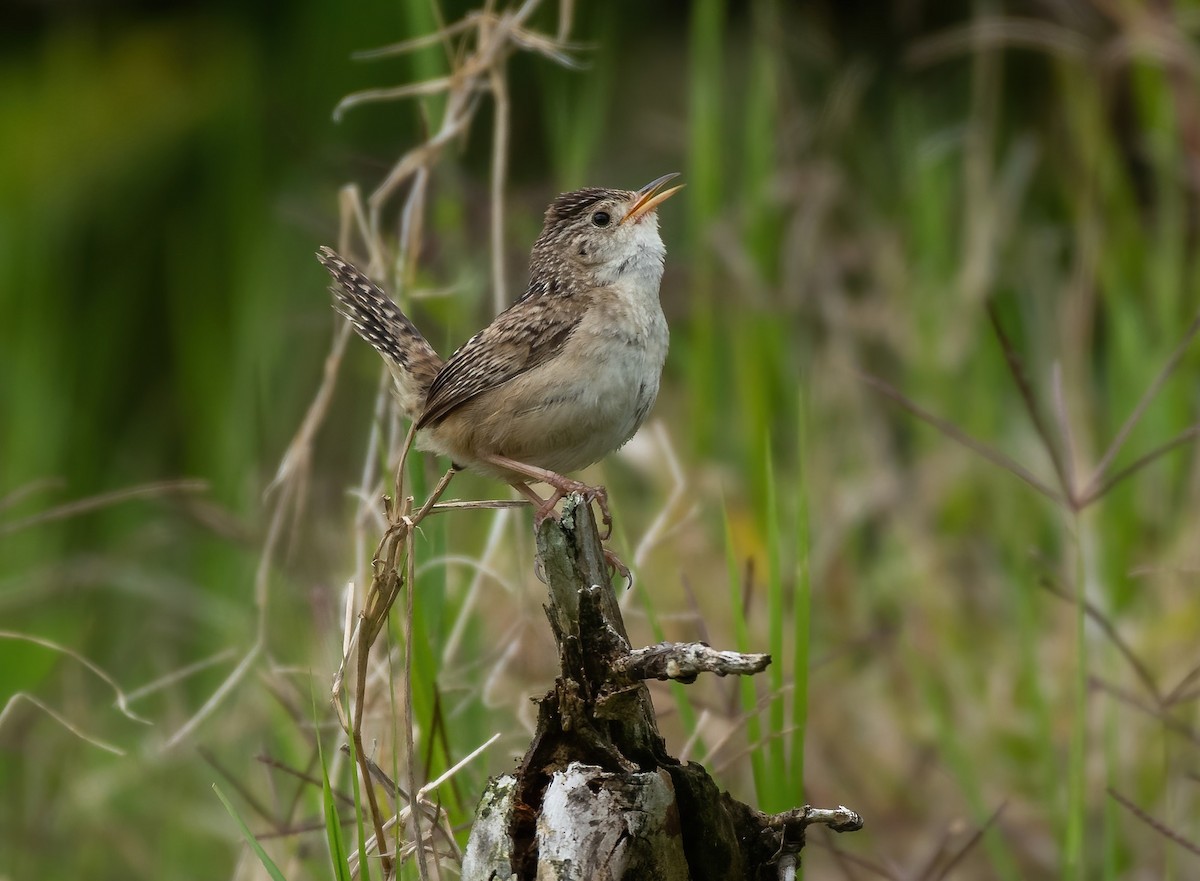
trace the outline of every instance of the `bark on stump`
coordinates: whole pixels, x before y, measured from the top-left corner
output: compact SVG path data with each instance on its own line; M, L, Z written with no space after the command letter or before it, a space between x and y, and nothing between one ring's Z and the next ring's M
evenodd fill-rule
M803 846L805 826L820 822L842 832L862 828L859 816L844 807L828 810L805 807L779 815L766 815L720 792L701 764L682 764L667 752L644 678L674 678L688 683L701 671L748 674L766 669L770 656L716 651L700 644L670 644L632 651L609 578L592 510L571 497L561 522L545 521L537 535L538 555L549 590L547 613L559 650L561 671L553 689L540 700L537 732L516 773L491 780L479 804L462 867L463 881L594 881L598 879L655 879L661 881L757 881L785 876Z

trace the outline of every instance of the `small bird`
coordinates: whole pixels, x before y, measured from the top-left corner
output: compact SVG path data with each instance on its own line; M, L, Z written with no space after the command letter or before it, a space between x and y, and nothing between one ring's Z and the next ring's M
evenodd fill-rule
M658 206L683 187L662 188L679 174L672 172L635 191L589 188L559 195L546 210L543 229L532 249L528 289L518 300L443 361L421 333L379 286L330 248L322 247L316 256L331 274L335 307L384 358L393 376L400 405L417 428L416 446L448 457L454 466L504 480L535 505L535 527L554 514L556 503L573 491L599 502L606 529L611 527L604 487L590 487L563 474L591 465L627 442L641 426L656 398L668 346L668 330L658 297L665 256L656 213ZM531 481L547 484L554 492L545 499L530 487Z

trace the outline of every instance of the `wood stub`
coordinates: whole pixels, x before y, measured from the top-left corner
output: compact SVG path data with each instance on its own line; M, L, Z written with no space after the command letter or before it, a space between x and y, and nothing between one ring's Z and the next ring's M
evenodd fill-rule
M574 497L568 499L561 521L547 519L536 533L540 571L548 587L546 613L558 647L560 671L553 688L538 700L538 722L532 742L514 774L493 779L480 802L462 867L463 881L614 881L652 878L658 881L749 881L776 877L781 859L794 864L809 823L824 823L842 832L861 826L861 819L849 809L819 810L807 806L780 815L767 815L722 793L701 764L681 764L666 751L645 679L658 677L690 682L703 672L749 675L767 668L769 655L718 651L701 643L668 643L632 650L607 568L592 509Z

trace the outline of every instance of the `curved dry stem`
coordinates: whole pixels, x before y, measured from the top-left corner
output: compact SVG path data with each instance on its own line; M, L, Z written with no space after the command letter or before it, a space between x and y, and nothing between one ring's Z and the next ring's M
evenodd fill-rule
M202 480L168 480L130 487L77 500L42 511L28 517L0 525L0 536L12 534L37 525L78 516L128 501L154 497L177 492L206 492L209 487L207 482ZM47 485L34 483L34 490L39 489ZM19 495L27 487L17 491Z
M500 69L492 68L490 79L490 86L495 104L491 180L491 231L493 306L496 314L502 312L508 304L506 285L504 251L504 222L505 214L504 191L507 166L510 118L507 80Z
M35 697L25 692L16 692L8 700L0 711L0 728L18 701L24 701L36 707L72 734L85 742L108 752L121 756L125 755L125 751L110 743L85 732L66 717Z
M515 51L533 51L565 64L567 27L560 27L556 39L524 28L543 0L525 0L517 7L497 12L491 4L430 34L357 56L375 59L442 43L450 66L446 75L388 88L367 89L345 97L337 106L334 117L367 103L442 95L441 118L429 121L430 136L404 153L364 201L356 189L343 190L343 235L357 227L371 274L381 277L392 271L401 291L411 287L421 252L429 185L446 151L468 133L486 93L494 95L497 110L493 132L491 243L493 291L498 304L506 301L503 253L504 192L509 144L506 62ZM374 423L358 488L359 510L355 518L357 559L365 560L369 530L381 528L370 572L359 571L358 592L348 589L342 665L330 689L340 725L353 742L359 773L365 784L375 846L380 848L386 873L415 850L421 878L431 877L421 825L425 818L437 829L440 822L415 810L385 819L372 791L362 732L374 645L403 586L410 588L404 620L404 741L409 791L418 793L418 768L414 745L411 670L415 564L414 532L425 517L451 510L511 506L525 502L439 502L455 472L450 469L418 508L406 489L405 476L414 432L400 433L398 412L386 390L391 384L382 370ZM383 855L387 831L399 829L398 823L411 823L412 840L391 856ZM384 449L395 468L380 518L379 497L382 489L377 467ZM345 667L354 667L355 679L350 713L342 707ZM400 216L399 236L390 241L383 232L384 218Z
M27 642L67 656L81 665L111 688L116 696L115 704L123 716L142 724L151 725L151 721L137 714L129 708L129 697L109 674L85 656L69 648L51 640L15 631L0 631L0 639L4 639Z

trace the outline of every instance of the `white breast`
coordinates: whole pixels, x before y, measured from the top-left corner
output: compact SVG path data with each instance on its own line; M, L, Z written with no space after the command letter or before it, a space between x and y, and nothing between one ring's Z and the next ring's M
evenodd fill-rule
M572 472L592 464L622 446L638 430L655 401L668 346L668 328L657 297L661 262L649 285L645 276L635 275L601 290L558 356L511 381L505 394L511 410L485 416L480 434L496 439L496 453L560 473Z

